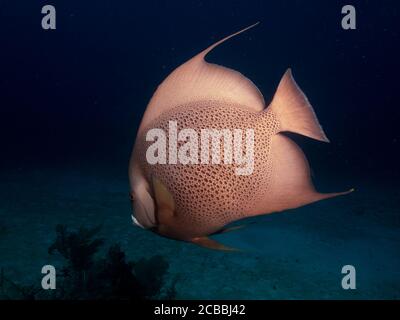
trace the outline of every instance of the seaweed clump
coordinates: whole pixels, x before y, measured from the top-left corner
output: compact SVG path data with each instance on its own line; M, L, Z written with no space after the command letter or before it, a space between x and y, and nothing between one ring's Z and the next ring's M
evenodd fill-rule
M49 248L49 254L59 254L64 258L65 264L57 275L57 290L52 298L61 299L118 299L127 300L173 298L175 282L171 288L165 289L164 277L168 269L168 263L160 256L155 256L149 259L142 259L137 262L127 261L126 256L119 244L112 245L105 253L104 257L98 257L101 248L104 244L104 239L94 237L100 232L100 226L90 229L82 227L75 231L69 231L65 225L57 225L56 230L57 235L54 242Z

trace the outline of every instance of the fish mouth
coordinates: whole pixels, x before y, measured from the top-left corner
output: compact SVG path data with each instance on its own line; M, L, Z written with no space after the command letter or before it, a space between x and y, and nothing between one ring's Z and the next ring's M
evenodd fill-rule
M142 225L140 224L138 220L133 216L135 215L131 215L132 220L134 225L135 225L143 229L147 229Z
M146 208L139 199L132 200L134 199L131 195L131 202L132 206L131 217L133 224L134 225L139 227L143 229L148 229L154 226L156 223L152 217L151 213Z

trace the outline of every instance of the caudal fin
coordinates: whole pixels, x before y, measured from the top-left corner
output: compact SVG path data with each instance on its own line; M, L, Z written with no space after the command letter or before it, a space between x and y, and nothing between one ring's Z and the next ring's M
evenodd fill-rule
M268 110L272 110L277 117L280 123L280 131L287 131L297 133L324 142L329 142L329 141L320 125L312 107L307 98L296 83L293 77L290 69L288 69L280 81L278 88L270 105Z

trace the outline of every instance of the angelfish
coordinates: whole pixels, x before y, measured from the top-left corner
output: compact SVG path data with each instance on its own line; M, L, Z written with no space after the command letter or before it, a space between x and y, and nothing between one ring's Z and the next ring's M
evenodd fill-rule
M157 88L146 109L139 127L129 165L130 191L133 209L132 218L135 224L169 238L191 242L209 248L224 250L232 249L211 239L209 235L231 230L225 225L243 218L283 211L324 199L346 194L352 191L322 194L316 191L311 181L309 165L302 151L284 132L291 132L324 142L329 142L307 98L295 82L290 69L283 75L270 105L266 107L263 96L255 85L239 72L205 61L205 56L213 49L230 38L249 29L252 25L215 43L174 70ZM146 158L146 151L151 144L146 133L153 128L168 130L170 121L176 121L178 129L191 128L199 131L204 128L219 129L253 129L255 134L254 143L254 169L251 175L237 175L234 170L239 164L184 164L180 163L150 164Z

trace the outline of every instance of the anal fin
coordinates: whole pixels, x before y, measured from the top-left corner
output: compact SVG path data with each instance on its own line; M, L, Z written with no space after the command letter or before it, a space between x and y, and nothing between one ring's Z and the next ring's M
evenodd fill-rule
M310 170L308 162L300 147L289 138L281 134L276 134L271 140L272 173L270 183L264 188L269 190L265 195L262 201L256 210L255 215L282 211L299 207L317 201L347 194L353 191L353 189L344 192L326 193L320 193L315 190L310 175Z
M221 234L234 231L239 230L245 227L247 225L236 225L238 226L226 227L221 229L214 233L213 234L213 235L220 234Z

